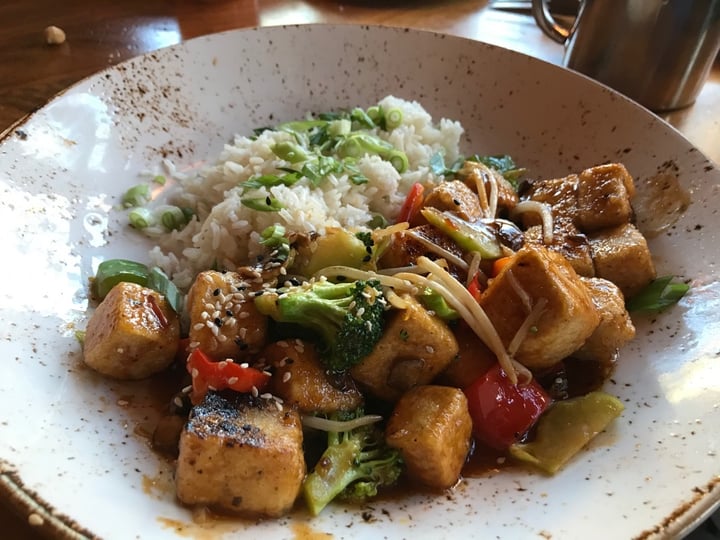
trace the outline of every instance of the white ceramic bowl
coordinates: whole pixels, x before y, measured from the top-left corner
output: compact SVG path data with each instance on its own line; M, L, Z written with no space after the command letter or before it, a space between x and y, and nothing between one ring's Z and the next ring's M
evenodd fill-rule
M0 489L55 536L92 535L108 538L166 538L243 533L272 538L303 538L319 531L352 538L651 538L682 534L710 512L720 499L717 422L720 402L718 246L719 170L668 125L612 91L555 66L490 45L436 34L380 27L313 25L244 30L203 37L120 64L69 89L7 135L0 145L0 206L4 225L0 290L0 344L5 375L0 378ZM557 176L605 161L624 161L643 193L658 175L675 180L692 201L686 213L650 242L660 274L671 273L691 282L691 292L678 306L658 316L636 320L638 339L625 349L607 390L626 402L623 416L555 477L549 478L514 468L466 480L452 494L381 502L365 509L336 506L312 521L305 513L257 524L232 519L200 524L173 499L172 465L152 453L143 434L158 412L146 383L123 384L102 379L83 367L74 331L84 328L88 280L99 260L109 257L143 258L146 247L122 225L112 208L121 193L165 154L181 165L213 157L233 134L316 111L371 104L387 94L420 101L436 117L460 118L466 129L465 152L509 153L535 176Z

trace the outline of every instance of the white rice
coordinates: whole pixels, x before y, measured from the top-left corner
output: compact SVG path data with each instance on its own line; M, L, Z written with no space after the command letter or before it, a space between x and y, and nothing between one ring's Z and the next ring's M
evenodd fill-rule
M388 162L377 156L366 156L359 159L358 168L368 179L367 183L355 186L346 175L329 177L315 188L305 178L290 186L277 186L243 191L237 186L250 178L265 174L284 174L277 168L291 165L278 157L270 149L276 142L291 140L292 136L287 132L266 131L254 139L244 136L236 136L232 144L226 145L214 165L187 176L177 173L171 163L165 163L170 173L172 186L168 188L166 201L177 206L191 208L196 216L183 230L168 233L157 229L146 229L146 233L154 238L157 244L150 254L152 262L165 270L180 287L187 287L198 272L210 268L232 269L253 260L262 250L258 241L260 232L278 222L289 231L323 233L327 227L365 228L377 212L392 222L397 215L409 189L417 181L429 186L439 180L429 169L429 160L433 154L442 153L449 165L459 157L459 142L464 130L459 122L443 119L437 124L419 103L388 96L377 103L385 110L398 107L402 112L402 124L388 133L380 131L372 131L408 156L409 167L401 174ZM251 209L240 203L241 196L265 199L269 195L281 202L284 208L276 212L262 212Z

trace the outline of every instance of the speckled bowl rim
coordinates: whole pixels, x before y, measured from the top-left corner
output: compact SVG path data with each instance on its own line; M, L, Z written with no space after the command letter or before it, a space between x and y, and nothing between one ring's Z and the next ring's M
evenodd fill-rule
M56 540L93 540L101 538L80 525L71 517L60 513L34 491L25 486L16 469L12 464L0 458L0 502L29 524L39 535ZM215 35L260 31L270 28L327 27L362 27L367 29L380 28L417 34L441 35L464 41L480 43L487 47L502 49L519 56L523 56L558 69L565 69L544 60L494 44L436 31L385 24L336 23L319 23L285 24L243 27L199 36L165 47L129 58L82 78L48 98L45 104L19 118L0 133L0 146L45 107L76 87L105 73L111 72L144 56L163 50L171 50L196 40L206 39ZM675 509L652 528L636 536L633 540L685 537L720 508L720 471L704 487L695 487L695 495L688 500L681 502ZM602 84L592 80L595 84L614 94L616 98L632 102L629 98ZM685 138L676 128L655 114L658 121ZM708 162L718 169L719 165L699 151ZM572 72L578 77L588 79L584 75Z

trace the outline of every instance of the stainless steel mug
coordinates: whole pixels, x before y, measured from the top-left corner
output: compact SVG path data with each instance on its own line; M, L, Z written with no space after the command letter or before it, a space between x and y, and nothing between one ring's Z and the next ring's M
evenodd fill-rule
M564 65L606 84L654 111L667 111L692 104L701 90L720 48L720 0L580 0L578 14L571 26L553 18L549 10L547 0L533 0L533 14L540 28L553 39L565 45Z

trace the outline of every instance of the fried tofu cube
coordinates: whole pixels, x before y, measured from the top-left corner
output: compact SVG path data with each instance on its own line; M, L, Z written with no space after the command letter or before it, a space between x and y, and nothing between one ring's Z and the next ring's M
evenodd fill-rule
M618 286L627 300L636 294L656 277L656 270L645 237L633 224L627 223L622 225L608 229L604 229L588 236L593 257L596 276L609 280Z
M434 383L461 388L466 387L497 363L496 356L463 320L458 320L453 329L453 333L458 343L458 352L445 369L434 381Z
M358 364L351 368L351 375L363 388L376 397L391 402L395 401L407 390L415 386L429 383L448 366L458 351L458 344L452 332L443 321L423 307L419 301L408 295L403 295L407 308L391 312L383 335L371 353Z
M578 206L578 175L572 174L566 177L533 181L525 198L530 200L547 204L551 208L554 219L562 219L574 223L576 218ZM534 213L525 213L522 217L524 227L530 227L541 223L540 217Z
M189 505L204 505L216 511L252 517L280 517L291 509L300 491L306 470L302 446L303 434L299 413L291 408L278 408L273 400L267 400L243 394L209 392L202 403L192 409L187 425L181 434L175 479L177 496L182 503Z
M134 283L122 282L113 287L94 312L88 322L83 348L83 359L88 366L101 373L117 379L142 379L159 372L166 368L173 362L179 346L180 328L178 317L163 295L153 290Z
M599 278L583 278L583 282L589 291L593 302L600 316L600 323L593 333L579 350L575 352L572 356L585 360L590 360L600 363L605 373L610 373L617 357L618 350L635 336L635 328L625 306L624 298L619 288L610 281Z
M424 205L436 208L442 211L449 211L455 213L464 220L473 222L481 218L484 214L477 196L467 185L458 180L452 180L437 184L425 198Z
M241 359L252 353L257 352L266 342L268 322L267 317L259 313L255 307L251 291L258 287L258 283L249 281L236 272L205 271L199 274L188 292L187 307L190 319L189 340L208 354L216 358L226 358Z
M399 450L406 464L409 476L430 487L444 489L451 487L457 482L470 449L471 442L472 422L468 409L467 399L461 390L453 387L433 385L416 386L403 395L397 403L388 421L386 429L386 441L388 445Z
M602 229L621 225L629 222L633 214L631 199L635 191L633 179L623 164L611 163L590 168L583 171L579 174L577 194L578 203L577 224L583 232L588 233Z
M588 291L570 264L560 255L540 245L526 244L490 283L479 301L506 347L510 344L532 311L541 301L545 304L533 325L533 329L525 335L515 355L516 359L531 370L540 370L551 367L581 347L599 324L599 316Z
M562 255L579 275L590 277L595 276L595 270L588 238L583 234L567 219L560 218L553 221L553 242L545 246ZM544 245L542 226L538 225L527 229L524 234L525 241L534 244Z
M348 374L332 374L322 365L316 346L312 343L295 339L280 341L270 344L263 349L261 355L274 372L270 385L270 391L282 399L285 404L297 407L300 411L329 413L339 411L351 411L363 404L363 397Z

